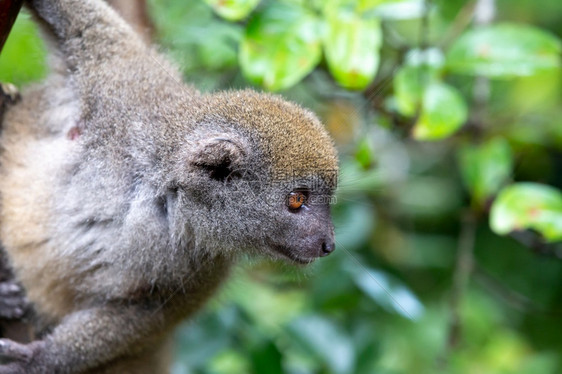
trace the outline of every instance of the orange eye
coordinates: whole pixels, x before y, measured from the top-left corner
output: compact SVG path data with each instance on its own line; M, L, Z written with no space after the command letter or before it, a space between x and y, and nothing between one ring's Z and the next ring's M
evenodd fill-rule
M291 192L288 196L288 204L287 202L288 207L292 210L296 210L302 207L306 201L306 196L303 192L297 191L293 191L295 192Z

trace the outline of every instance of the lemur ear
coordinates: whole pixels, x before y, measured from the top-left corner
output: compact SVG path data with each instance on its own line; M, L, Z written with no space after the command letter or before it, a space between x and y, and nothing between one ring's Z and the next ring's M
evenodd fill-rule
M200 140L197 144L190 163L197 168L208 173L211 178L217 180L224 180L243 167L247 153L244 144L238 139L229 135L221 135L223 134Z

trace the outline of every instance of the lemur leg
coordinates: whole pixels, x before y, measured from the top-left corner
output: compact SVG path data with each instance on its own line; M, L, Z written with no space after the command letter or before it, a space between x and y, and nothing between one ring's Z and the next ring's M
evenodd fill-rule
M98 367L118 357L137 355L147 349L151 349L158 342L157 338L147 339L155 336L159 337L166 332L162 327L164 318L162 310L141 305L127 305L119 304L93 308L76 312L68 316L48 335L42 339L26 344L22 344L6 339L0 339L0 357L9 360L7 364L0 366L0 374L31 374L56 373L60 374L81 372Z

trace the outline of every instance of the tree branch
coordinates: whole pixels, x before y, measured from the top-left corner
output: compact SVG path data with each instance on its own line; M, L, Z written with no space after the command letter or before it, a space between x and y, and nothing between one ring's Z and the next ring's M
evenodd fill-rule
M0 53L11 30L23 3L23 0L0 0Z

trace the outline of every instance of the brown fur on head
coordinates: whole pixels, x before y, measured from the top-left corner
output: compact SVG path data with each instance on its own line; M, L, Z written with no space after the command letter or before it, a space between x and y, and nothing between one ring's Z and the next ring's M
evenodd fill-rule
M275 171L305 170L332 170L337 173L338 166L337 155L332 141L324 127L313 113L281 98L270 94L262 94L249 90L243 91L231 91L214 94L209 101L207 112L212 112L226 120L231 122L260 138L256 143L256 147L263 148L265 158L271 161L272 166Z

